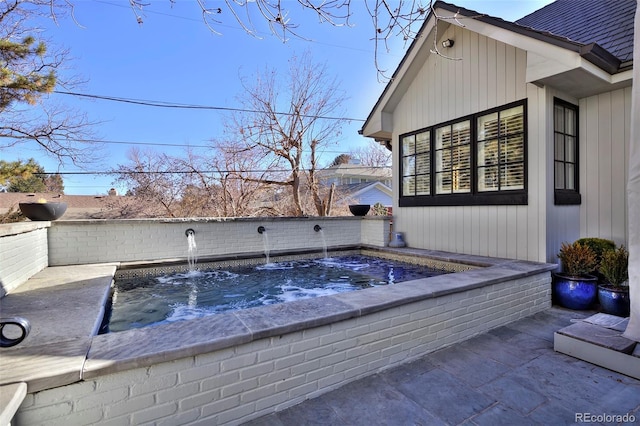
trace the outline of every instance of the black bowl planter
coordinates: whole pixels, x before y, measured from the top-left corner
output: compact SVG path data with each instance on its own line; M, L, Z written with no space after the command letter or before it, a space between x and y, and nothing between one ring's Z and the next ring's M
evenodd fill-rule
M630 308L629 287L617 287L609 285L598 285L598 297L601 309L602 312L613 315L626 318L630 315Z
M368 213L370 209L370 205L368 204L356 204L352 205L349 205L349 209L351 213L355 216L364 216Z
M61 202L57 202L37 203L33 202L31 203L19 203L19 207L23 215L33 221L53 221L59 219L65 212L67 208L67 203Z
M597 299L597 291L598 281L597 277L586 275L588 276L575 277L557 273L553 275L553 296L554 302L566 308L577 310L586 310L592 308Z

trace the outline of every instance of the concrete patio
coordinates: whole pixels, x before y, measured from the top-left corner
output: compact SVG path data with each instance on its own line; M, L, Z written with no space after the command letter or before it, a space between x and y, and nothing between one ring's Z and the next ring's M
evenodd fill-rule
M636 424L640 419L640 381L554 351L554 333L580 319L590 316L594 312L578 312L555 307L458 344L432 353L415 362L374 375L288 409L247 423L252 426L343 425L450 425L458 424L479 425L571 424L585 422L600 424Z

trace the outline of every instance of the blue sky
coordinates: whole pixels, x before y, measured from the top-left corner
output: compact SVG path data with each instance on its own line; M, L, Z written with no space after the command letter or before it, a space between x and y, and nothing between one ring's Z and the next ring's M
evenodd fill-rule
M74 60L70 72L80 75L88 81L74 91L94 95L185 104L233 108L238 106L237 97L243 95L239 77L250 77L269 66L285 72L291 55L310 51L315 62L328 64L330 73L335 74L346 97L343 105L347 116L364 120L384 88L384 84L378 81L374 60L374 45L370 18L358 0L352 1L355 5L353 26L339 28L319 23L313 13L301 10L296 1L290 1L292 19L300 23L299 31L309 40L291 39L285 43L269 33L268 28L256 20L261 39L247 35L235 21L228 17L217 29L223 34L215 35L203 24L196 1L177 0L172 6L169 0L151 0L145 10L144 23L139 26L127 0L75 0L75 17L80 26L68 18L46 26L46 36L51 42L69 49ZM133 146L179 155L187 148L172 145L187 145L202 151L209 140L222 136L222 124L226 113L208 110L159 108L53 94L52 99L87 113L90 120L100 122L95 128L96 134L106 142L99 162L85 166L86 171L105 171L127 162L126 153ZM548 4L552 0L451 0L454 4L512 21ZM112 185L113 176L64 175L65 194L104 195ZM81 170L70 164L59 164L28 145L21 145L19 149L6 149L0 152L2 159L9 161L33 157L49 172L72 172ZM322 164L328 164L337 154L368 145L368 140L358 135L363 121L352 121L343 128L339 144L328 149L322 158ZM407 47L400 39L393 41L391 52L380 54L378 59L391 75Z

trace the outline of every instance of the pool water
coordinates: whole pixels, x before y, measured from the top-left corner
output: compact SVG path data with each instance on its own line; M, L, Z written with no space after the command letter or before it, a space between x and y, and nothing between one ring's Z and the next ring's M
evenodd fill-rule
M115 282L109 322L101 332L114 332L194 318L212 314L321 296L385 285L427 277L444 273L427 267L360 255L264 264L256 266L245 266L222 269L200 270L143 278L120 279Z

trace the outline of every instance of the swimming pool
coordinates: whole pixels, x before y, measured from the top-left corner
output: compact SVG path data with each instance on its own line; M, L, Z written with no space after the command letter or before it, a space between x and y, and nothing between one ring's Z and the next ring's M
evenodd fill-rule
M196 318L208 315L323 296L381 286L438 275L446 272L425 266L362 255L348 255L326 258L283 261L272 263L185 271L119 279L115 281L109 320L102 329L101 333L114 332Z

